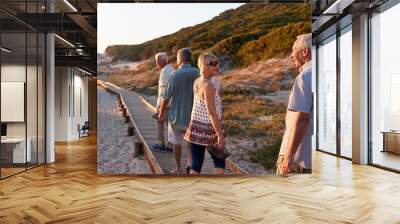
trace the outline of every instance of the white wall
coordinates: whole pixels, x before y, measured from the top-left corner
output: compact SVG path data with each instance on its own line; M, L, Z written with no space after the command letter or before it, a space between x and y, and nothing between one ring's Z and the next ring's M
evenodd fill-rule
M24 63L24 65L12 64L3 64L1 67L1 81L12 81L25 82L26 68ZM7 136L10 137L25 137L25 122L9 122L11 123L7 123ZM1 110L7 110L7 108L1 108Z
M9 106L4 106L1 108L2 114L7 113L18 113L22 113L22 121L18 122L5 122L7 125L7 138L23 138L27 137L29 140L32 158L31 162L38 162L35 160L39 159L38 163L44 163L45 156L44 155L45 146L44 139L44 127L45 123L43 111L44 107L44 86L43 79L44 75L42 72L41 66L36 66L14 63L16 64L2 64L1 69L1 82L21 82L25 83L26 87L15 91L19 91L19 94L24 95L20 98L25 98L24 94L26 89L26 100L23 99L22 105L18 108L13 108ZM7 95L2 95L2 98L7 97ZM2 90L2 94L8 94ZM18 102L14 102L14 104L18 104ZM26 114L26 120L25 117L25 112Z
M55 107L55 114L56 126L55 141L70 141L79 137L78 128L78 123L81 127L88 118L88 78L82 75L84 74L77 69L70 67L56 67L56 76Z
M70 81L69 70L67 67L56 67L55 70L55 114L54 112L55 118L55 141L68 141L68 128L69 128L68 124L69 110L68 112L69 104L69 95L68 97L69 89L68 90Z
M74 70L74 87L75 93L74 91L75 97L74 95L75 104L74 111L75 109L74 118L73 120L72 118L72 125L73 129L72 132L73 136L78 136L78 128L77 130L78 123L81 127L83 125L85 121L88 121L88 78L86 77L80 76L83 74L78 70Z

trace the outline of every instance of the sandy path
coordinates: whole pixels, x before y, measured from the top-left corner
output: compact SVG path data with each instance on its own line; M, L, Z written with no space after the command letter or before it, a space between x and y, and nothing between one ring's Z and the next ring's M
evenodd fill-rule
M142 156L137 158L133 157L133 145L134 137L127 136L127 132L128 124L125 123L121 113L118 109L118 105L117 98L101 89L97 88L98 106L97 112L98 120L98 153L97 159L98 167L97 169L99 174L150 174L151 172L148 167L146 162Z

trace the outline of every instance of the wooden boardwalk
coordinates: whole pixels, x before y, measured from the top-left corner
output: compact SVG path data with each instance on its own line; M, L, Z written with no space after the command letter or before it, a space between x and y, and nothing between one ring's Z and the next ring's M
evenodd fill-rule
M99 87L100 86L107 89L120 97L121 103L126 110L126 114L129 118L135 131L137 137L143 144L143 149L145 157L146 158L153 173L158 174L169 174L175 167L175 161L172 153L153 151L152 146L157 143L157 135L155 121L152 116L155 112L155 108L135 92L126 90L110 83L100 81ZM209 154L207 152L206 154L202 169L202 174L212 174L214 167L212 160ZM226 174L246 174L246 172L242 170L231 161L227 161L227 165ZM181 161L183 171L185 168L188 155L188 150L182 149L182 156ZM165 131L165 137L166 135L166 129Z

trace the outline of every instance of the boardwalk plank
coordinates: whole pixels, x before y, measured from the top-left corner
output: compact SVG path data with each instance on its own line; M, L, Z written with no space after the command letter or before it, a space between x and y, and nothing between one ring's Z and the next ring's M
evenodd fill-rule
M132 115L133 122L135 123L139 130L137 130L143 138L144 143L151 149L153 145L157 143L156 130L155 122L152 116L155 112L155 108L146 103L140 95L135 92L126 90L118 87L112 84L103 82L103 84L109 89L117 93L121 96L122 100L126 104L128 112ZM175 161L173 155L173 153L159 152L151 150L154 156L162 169L164 173L168 173L175 168ZM206 154L202 169L202 174L213 174L214 165L211 157L206 151ZM183 149L181 159L182 169L183 171L187 162L188 154L187 150ZM231 170L226 169L226 174L233 174ZM167 136L167 132L165 127L165 136Z

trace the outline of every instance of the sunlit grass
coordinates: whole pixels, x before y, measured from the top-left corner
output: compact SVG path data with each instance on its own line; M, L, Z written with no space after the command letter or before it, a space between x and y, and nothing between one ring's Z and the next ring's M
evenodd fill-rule
M258 147L254 150L249 150L248 154L251 161L259 164L263 166L267 169L271 169L275 167L275 162L278 156L281 140L284 130L284 122L286 110L285 106L282 104L273 102L269 100L260 98L253 95L247 91L232 91L226 90L223 94L223 109L224 127L227 134L232 137L238 136L236 137L251 139L263 139L263 143L257 142Z

